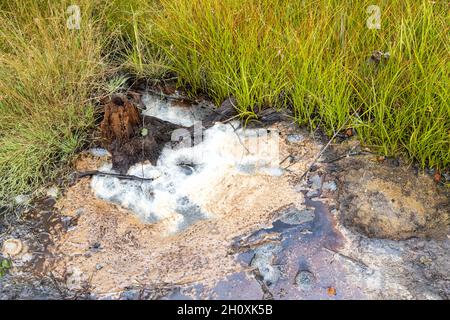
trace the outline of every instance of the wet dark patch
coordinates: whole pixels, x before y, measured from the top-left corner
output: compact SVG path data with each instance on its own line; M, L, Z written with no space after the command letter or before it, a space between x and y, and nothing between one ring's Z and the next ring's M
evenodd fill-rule
M253 268L253 273L266 297L277 299L320 299L329 298L327 287L336 287L347 286L341 272L341 266L334 266L329 264L330 253L339 249L343 243L343 237L336 228L336 221L329 211L327 206L321 202L305 198L306 209L300 210L291 205L276 212L274 216L279 218L273 222L271 227L259 230L246 237L235 239L232 247L234 252L238 252L237 259L243 264ZM332 298L355 297L359 296L358 292L347 292L343 295L338 294ZM286 224L282 219L292 222Z
M8 221L7 231L0 240L4 240L10 237L18 239L26 245L26 251L21 253L21 255L13 258L13 265L20 272L9 274L0 279L0 299L62 299L73 296L58 279L56 279L50 271L53 261L53 257L48 248L54 243L54 239L66 230L64 223L62 218L54 207L55 202L53 198L46 197L36 200L31 207L22 208L23 212L16 216L14 221ZM29 254L31 259L24 261L20 258L25 254ZM2 223L7 223L4 219ZM82 299L84 297L80 296L78 298Z

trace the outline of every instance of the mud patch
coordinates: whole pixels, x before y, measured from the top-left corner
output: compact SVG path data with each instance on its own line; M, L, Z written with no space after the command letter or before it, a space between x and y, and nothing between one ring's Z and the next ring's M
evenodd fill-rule
M353 228L371 237L399 240L414 237L432 237L445 238L449 223L450 203L447 197L440 192L431 178L422 174L415 175L411 169L400 167L388 167L382 164L373 164L367 163L363 169L351 169L342 176L342 186L340 194L341 209L343 221L346 226Z
M62 299L74 296L65 286L59 283L52 273L53 256L49 249L57 237L66 230L64 223L65 217L58 215L54 209L55 199L48 197L34 202L32 206L21 208L18 215L2 221L5 231L0 234L0 242L5 250L0 255L0 259L5 258L11 259L12 267L5 276L0 277L0 300L9 299ZM7 247L11 239L20 242L20 251L16 250L12 256Z

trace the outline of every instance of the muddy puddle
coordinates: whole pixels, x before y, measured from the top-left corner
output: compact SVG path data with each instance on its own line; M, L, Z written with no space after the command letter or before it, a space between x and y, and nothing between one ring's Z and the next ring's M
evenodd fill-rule
M24 245L21 253L11 257L14 266L0 282L3 288L0 293L3 299L23 282L42 290L35 296L51 298L133 299L448 299L450 295L450 260L449 199L446 191L436 186L431 178L406 167L373 161L373 155L364 152L352 153L356 148L362 149L355 140L333 146L311 167L326 142L289 121L289 115L270 113L263 116L277 121L262 121L245 129L234 119L229 103L216 110L206 101L187 104L145 93L134 109L125 98L109 110L120 110L120 116L108 115L108 143L103 147L81 153L76 164L77 173L85 173L55 201L50 210L36 208L30 221L41 221L44 226L33 225L33 234L42 229L40 250L31 247L35 240L21 232L8 231L3 233L0 240L19 239ZM156 133L149 124L171 131ZM15 297L34 294L16 290ZM34 281L26 282L19 274L30 276ZM143 146L123 151L126 145ZM48 283L37 285L38 279L47 279ZM118 136L122 137L120 142L111 142Z

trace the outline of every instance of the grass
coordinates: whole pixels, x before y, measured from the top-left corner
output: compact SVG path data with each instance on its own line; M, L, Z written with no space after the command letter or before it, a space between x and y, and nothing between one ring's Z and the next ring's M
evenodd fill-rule
M74 154L87 140L95 120L92 96L101 87L111 91L125 81L119 76L107 83L103 74L123 70L133 77L159 79L169 72L177 75L179 85L194 95L200 92L206 93L219 105L228 95L237 98L240 115L248 119L257 117L256 111L267 106L293 109L296 121L313 129L319 127L330 135L341 129L354 128L363 142L385 156L403 155L420 164L443 170L450 166L450 136L448 10L446 1L357 0L311 0L307 1L275 0L78 0L83 20L80 30L68 30L65 26L69 1L37 1L16 0L0 3L0 202L7 202L16 194L27 193L58 175ZM369 15L366 10L372 3L381 7L381 29L369 29L366 24ZM390 57L378 64L368 62L373 50L389 51Z
M103 70L101 51L102 46L98 39L99 30L93 22L85 25L79 30L69 30L66 26L66 18L65 13L69 3L65 1L34 1L16 0L1 4L0 21L0 181L0 203L10 203L12 196L30 192L58 175L76 151L86 140L95 120L93 104L88 100ZM90 9L88 1L84 1L87 13Z
M445 1L376 1L381 9L381 29L369 29L366 24L368 16L366 9L373 1L359 1L221 0L161 0L149 19L141 22L140 29L148 43L164 51L170 62L170 70L178 74L180 85L189 85L193 94L199 91L207 92L218 104L229 95L236 96L242 116L255 117L255 111L265 106L293 107L298 124L307 124L314 128L319 126L331 135L341 128L354 127L364 142L386 156L405 155L421 164L442 169L450 165L450 118L449 75L448 8ZM367 62L374 50L389 52L390 59L376 66Z

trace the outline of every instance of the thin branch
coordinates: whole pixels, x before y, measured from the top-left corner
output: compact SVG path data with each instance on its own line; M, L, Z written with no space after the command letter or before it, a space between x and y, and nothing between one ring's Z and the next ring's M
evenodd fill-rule
M130 180L145 181L154 181L154 178L145 178L132 175L117 174L115 173L102 172L95 170L96 171L92 171L78 172L76 174L78 179L85 177L89 177L97 175L100 176L109 176L114 177L120 179Z

